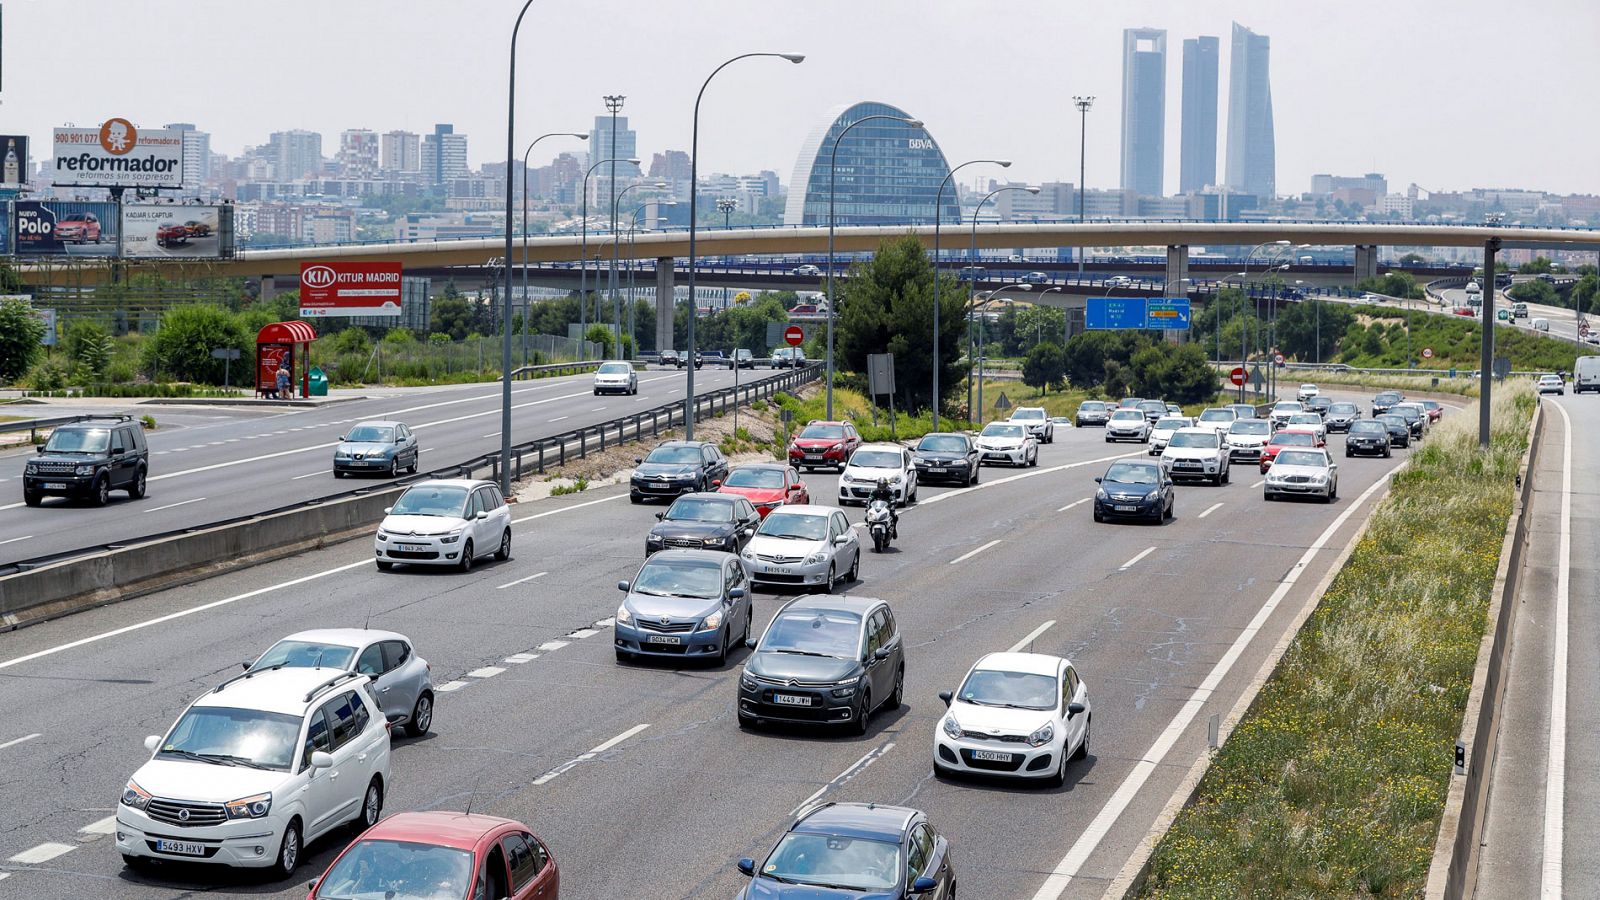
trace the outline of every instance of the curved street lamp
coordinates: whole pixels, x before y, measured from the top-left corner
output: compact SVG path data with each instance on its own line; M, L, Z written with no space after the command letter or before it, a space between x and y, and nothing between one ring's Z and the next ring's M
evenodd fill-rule
M983 382L985 354L982 339L983 325L986 319L980 318L977 324L979 332L977 357L978 369L978 407L971 407L969 389L969 414L974 414L972 420L975 424L979 423L983 401ZM1032 285L1023 281L984 292L982 301L976 301L976 294L968 310L969 318L975 316L979 307L985 306L996 299L996 295L1011 290L1031 291Z
M945 187L959 170L973 164L990 163L1005 167L1011 166L1011 160L989 159L974 159L953 167L942 180L936 193L933 259L933 317L931 430L937 431L939 426L939 372L940 368L939 347L940 342L939 327L940 301L939 292L940 233L942 206L942 194Z
M597 161L587 169L582 182L581 243L580 266L580 309L579 360L583 360L585 335L587 328L587 249L588 195L587 186L590 175L599 167L608 163L624 162L636 165L641 161L637 158L621 159L609 158ZM598 280L598 260L597 262L597 282ZM597 320L599 315L597 307Z
M977 278L976 267L976 229L981 208L997 194L1009 191L1023 190L1033 195L1040 193L1040 188L1036 186L1008 185L990 192L977 203L971 218L971 240L968 263L972 275L969 291L969 308L975 299ZM969 370L967 406L970 413L973 409L972 402L972 380ZM969 321L969 368L971 363L973 342L972 329Z
M619 241L613 239L609 291L612 299L614 324L618 351L622 350L622 339L620 305L617 293L617 273ZM669 187L668 182L658 181L656 182L640 182L630 185L615 193L613 200L612 218L614 230L618 215L618 203L627 192L642 187L650 187L660 190Z
M526 174L531 151L540 141L552 137L571 137L583 140L588 140L589 135L580 133L547 133L536 138L528 145L523 159L522 248L522 282L524 307L523 324L524 365L528 365L527 338L529 331L530 307L528 297L529 288L528 275L528 237L529 193Z
M636 333L635 322L635 271L637 267L637 259L633 258L634 238L639 214L652 205L661 206L676 206L678 201L668 198L661 198L648 201L639 205L630 215L628 236L631 263L628 272L628 285L627 292L629 299L628 314L628 332L631 336Z
M503 310L501 442L499 482L503 494L510 495L511 429L511 303L512 275L510 263L513 251L513 182L511 172L514 161L515 121L516 50L520 27L533 0L525 0L514 23L509 44L508 84L508 112L505 202L504 281L506 302Z

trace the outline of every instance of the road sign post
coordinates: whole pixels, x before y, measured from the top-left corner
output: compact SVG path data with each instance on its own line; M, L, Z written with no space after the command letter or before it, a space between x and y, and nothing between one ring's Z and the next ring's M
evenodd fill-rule
M896 427L893 398L895 390L894 367L894 356L891 352L882 354L868 354L869 392L874 409L874 417L876 425L876 397L886 393L889 397L891 433L896 435Z
M227 388L230 384L230 379L231 361L240 358L240 351L236 348L220 348L211 350L211 357L225 360L225 378L224 387Z

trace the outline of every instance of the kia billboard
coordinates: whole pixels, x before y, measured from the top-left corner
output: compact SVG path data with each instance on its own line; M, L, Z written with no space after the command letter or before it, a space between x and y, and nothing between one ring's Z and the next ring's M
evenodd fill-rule
M131 258L178 259L218 259L229 255L224 247L226 230L223 226L221 207L165 204L125 204L122 211L122 255Z
M356 262L332 261L301 264L300 315L305 318L339 316L374 316L399 317L402 311L402 264L398 262Z
M113 117L97 128L54 128L52 184L59 186L160 188L178 188L182 186L183 139L181 131L161 129L139 129L126 119Z
M77 256L110 257L117 255L118 243L117 207L114 203L102 202L51 201L17 201L12 204L11 228L15 256Z
M23 135L0 135L0 189L17 190L28 180L29 165L28 154L28 137Z

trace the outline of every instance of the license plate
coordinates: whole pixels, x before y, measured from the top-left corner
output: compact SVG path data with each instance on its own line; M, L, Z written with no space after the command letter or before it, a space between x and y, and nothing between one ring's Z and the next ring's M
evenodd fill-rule
M929 467L926 471L930 474L944 474L946 471L946 469L941 467Z
M778 694L773 694L773 702L781 705L800 706L811 706L811 698L808 696L800 695Z
M806 453L806 459L811 460L819 460L823 459L823 455L819 453Z
M646 489L651 490L662 491L671 490L673 486L666 484L646 484Z
M1006 752L987 750L973 750L972 755L975 760L1010 763L1013 759L1012 754Z
M1137 510L1137 507L1133 505L1115 505L1114 510L1120 512L1133 512Z
M787 574L786 569L780 566L764 565L761 569L762 574Z
M647 637L647 643L673 645L679 645L683 642L679 636L659 635L651 635Z
M68 486L64 483L44 483L43 488L51 490L65 490Z
M405 552L424 552L428 549L427 545L411 544L402 544L396 544L396 549Z
M205 856L205 848L202 844L159 839L155 842L157 851L169 853L193 856Z

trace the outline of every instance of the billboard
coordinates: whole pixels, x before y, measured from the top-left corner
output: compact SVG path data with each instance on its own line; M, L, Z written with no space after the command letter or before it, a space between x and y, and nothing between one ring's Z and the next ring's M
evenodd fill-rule
M48 201L17 201L12 204L11 227L15 256L76 256L111 257L117 254L119 229L116 204L106 202Z
M6 135L0 135L0 189L15 190L28 180L29 165L28 156L28 137L24 135Z
M225 245L229 230L223 227L223 207L163 204L125 204L122 210L122 255L129 258L182 259L216 259L228 256Z
M373 316L400 317L402 310L402 264L398 262L363 262L331 261L301 264L300 315L307 318L337 316Z
M178 188L182 186L183 139L181 131L161 129L140 130L125 118L111 118L97 128L54 128L53 149L53 185L62 186L162 188Z

